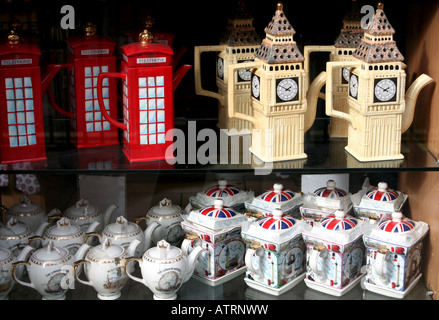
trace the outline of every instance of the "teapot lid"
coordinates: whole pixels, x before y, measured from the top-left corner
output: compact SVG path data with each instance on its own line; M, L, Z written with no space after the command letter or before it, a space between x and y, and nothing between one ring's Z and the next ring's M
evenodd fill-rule
M276 208L276 209L273 210L272 217L268 217L264 218L257 222L260 227L267 230L271 230L275 231L279 230L283 230L291 228L296 224L296 220L293 218L283 213L282 210Z
M112 242L110 238L105 238L102 242L102 243L90 249L88 252L90 258L95 260L106 259L113 259L121 256L125 251L123 247L115 244L112 244Z
M89 201L84 199L80 199L74 206L72 206L66 210L65 214L73 218L90 217L100 214L100 213L99 209L89 203Z
M28 226L24 223L15 219L16 218L11 218L7 223L0 228L0 236L2 237L15 236L30 235L32 232L29 226Z
M103 233L114 235L119 235L132 234L137 232L141 229L140 228L137 224L130 222L123 216L119 216L114 223L108 224L105 228L104 232Z
M284 189L283 185L278 183L277 183L275 184L274 184L272 189L270 189L263 193L260 197L263 201L274 203L278 203L286 201L293 199L295 195L292 191L288 189Z
M37 250L33 253L32 258L39 261L39 262L43 262L56 261L64 259L70 255L69 251L67 249L60 247L56 247L52 241L49 241L46 245L41 248Z
M321 226L325 229L335 231L347 231L353 229L357 226L358 222L355 218L348 216L344 211L338 210L332 215L330 215L322 219L321 224Z
M157 246L151 248L145 252L144 257L151 260L151 259L156 260L164 260L173 259L178 257L182 255L182 251L178 248L169 244L169 243L164 240L160 240L157 244Z
M67 218L63 217L57 221L55 225L48 228L46 232L48 235L57 236L63 236L76 234L80 232L81 232L81 228L77 225L75 224L71 224L71 221Z
M372 200L385 202L392 201L396 200L398 198L398 194L395 190L388 188L388 184L385 182L380 182L377 187L374 187L370 189L366 192L366 197Z
M182 210L181 210L180 206L173 204L171 200L165 198L159 202L159 204L152 207L147 214L148 215L155 215L160 217L167 216L177 215L181 214Z
M0 248L0 262L11 259L12 257L12 252L9 250L5 248Z
M325 187L320 188L315 191L314 190L314 195L326 198L332 199L336 199L341 198L346 196L347 194L344 190L337 188L336 187L336 182L333 180L328 180Z
M215 200L214 205L209 207L203 208L197 211L201 214L201 215L212 218L224 219L231 218L237 215L237 214L234 210L229 207L224 207L223 205L223 201L222 199L219 199Z
M36 215L44 211L44 210L41 205L35 203L29 198L25 196L24 196L19 199L19 202L13 205L8 209L8 213L14 215Z
M411 231L415 226L415 222L403 216L404 215L400 212L393 212L391 218L384 219L378 224L378 228L386 232L393 233L401 233Z
M236 187L232 185L228 185L226 180L219 180L217 185L206 190L204 192L205 195L214 198L232 197L240 193L242 191Z

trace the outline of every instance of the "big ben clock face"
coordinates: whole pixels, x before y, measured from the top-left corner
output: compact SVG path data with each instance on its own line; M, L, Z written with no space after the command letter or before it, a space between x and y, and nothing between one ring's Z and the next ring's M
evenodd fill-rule
M276 102L278 103L298 100L298 78L287 78L285 79L278 79L276 82Z
M238 75L237 81L240 82L246 82L251 80L251 70L249 69L241 69L237 71ZM251 61L253 60L242 60L244 61L239 61L239 63L253 62Z
M256 75L253 74L251 80L251 92L253 97L259 100L260 98L260 78Z
M349 68L342 68L342 84L348 84L349 82L349 78L350 72Z
M389 78L387 79L375 79L374 96L374 102L389 102L396 101L397 83L397 79L395 78Z
M350 96L356 99L357 99L358 95L358 77L354 74L353 73L350 77L349 84L349 92Z
M218 78L219 78L223 80L224 78L224 61L220 56L217 60L217 74Z

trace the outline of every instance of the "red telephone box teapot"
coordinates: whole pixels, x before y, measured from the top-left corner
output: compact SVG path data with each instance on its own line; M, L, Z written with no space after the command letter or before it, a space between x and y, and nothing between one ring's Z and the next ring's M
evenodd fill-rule
M123 130L123 151L130 162L157 160L166 160L166 149L174 142L165 140L166 132L174 128L174 118L173 93L183 77L192 66L183 64L174 74L173 67L173 57L174 53L171 47L167 45L153 42L153 37L150 31L144 30L139 36L139 42L121 46L122 60L120 73L100 73L98 77L98 90L99 106L105 118L113 125ZM117 121L107 111L104 107L102 91L104 79L112 77L122 79L123 123Z
M42 97L56 73L66 65L52 64L48 66L45 75L41 76L39 62L41 51L37 45L20 41L19 36L12 30L8 37L8 41L0 45L0 128L1 132L0 145L1 163L10 163L46 160L43 112Z

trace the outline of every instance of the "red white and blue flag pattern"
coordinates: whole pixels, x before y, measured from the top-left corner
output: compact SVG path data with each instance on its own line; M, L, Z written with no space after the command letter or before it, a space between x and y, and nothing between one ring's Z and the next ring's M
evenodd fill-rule
M205 208L199 210L199 213L205 216L215 218L230 218L236 216L236 212L231 209L232 208L224 207L220 209L212 206L213 207L209 207Z
M344 197L348 194L343 190L337 188L331 189L325 188L327 187L323 187L318 189L313 193L317 196L318 196L331 199L336 199Z
M324 218L321 222L321 226L328 230L338 231L349 230L355 228L357 224L357 220L350 218L346 218L340 219L335 217L335 215L331 215Z
M205 195L216 198L226 197L229 196L233 196L239 193L240 191L239 189L232 185L227 185L225 188L218 186L213 187L205 191Z
M285 189L280 192L275 192L274 189L270 189L264 193L259 197L263 200L268 202L277 203L287 201L293 199L295 195L291 190Z
M379 201L392 201L399 197L398 196L397 192L391 189L388 189L384 191L379 191L377 186L369 190L366 194L367 197L372 200Z
M412 230L415 226L415 222L408 219L406 219L399 221L395 221L392 219L386 219L382 221L381 221L378 226L381 230L392 233L397 233L406 232Z
M282 230L287 229L293 227L296 222L293 217L285 216L279 219L278 219L270 217L265 218L259 221L258 222L259 226L263 228L263 229L272 230Z

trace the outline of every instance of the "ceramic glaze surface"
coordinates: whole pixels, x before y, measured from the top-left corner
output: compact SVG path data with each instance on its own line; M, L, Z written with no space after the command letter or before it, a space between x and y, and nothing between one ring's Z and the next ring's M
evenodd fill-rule
M8 295L14 286L15 282L12 277L11 271L12 267L12 264L16 261L14 256L11 251L0 247L0 300L8 299Z

